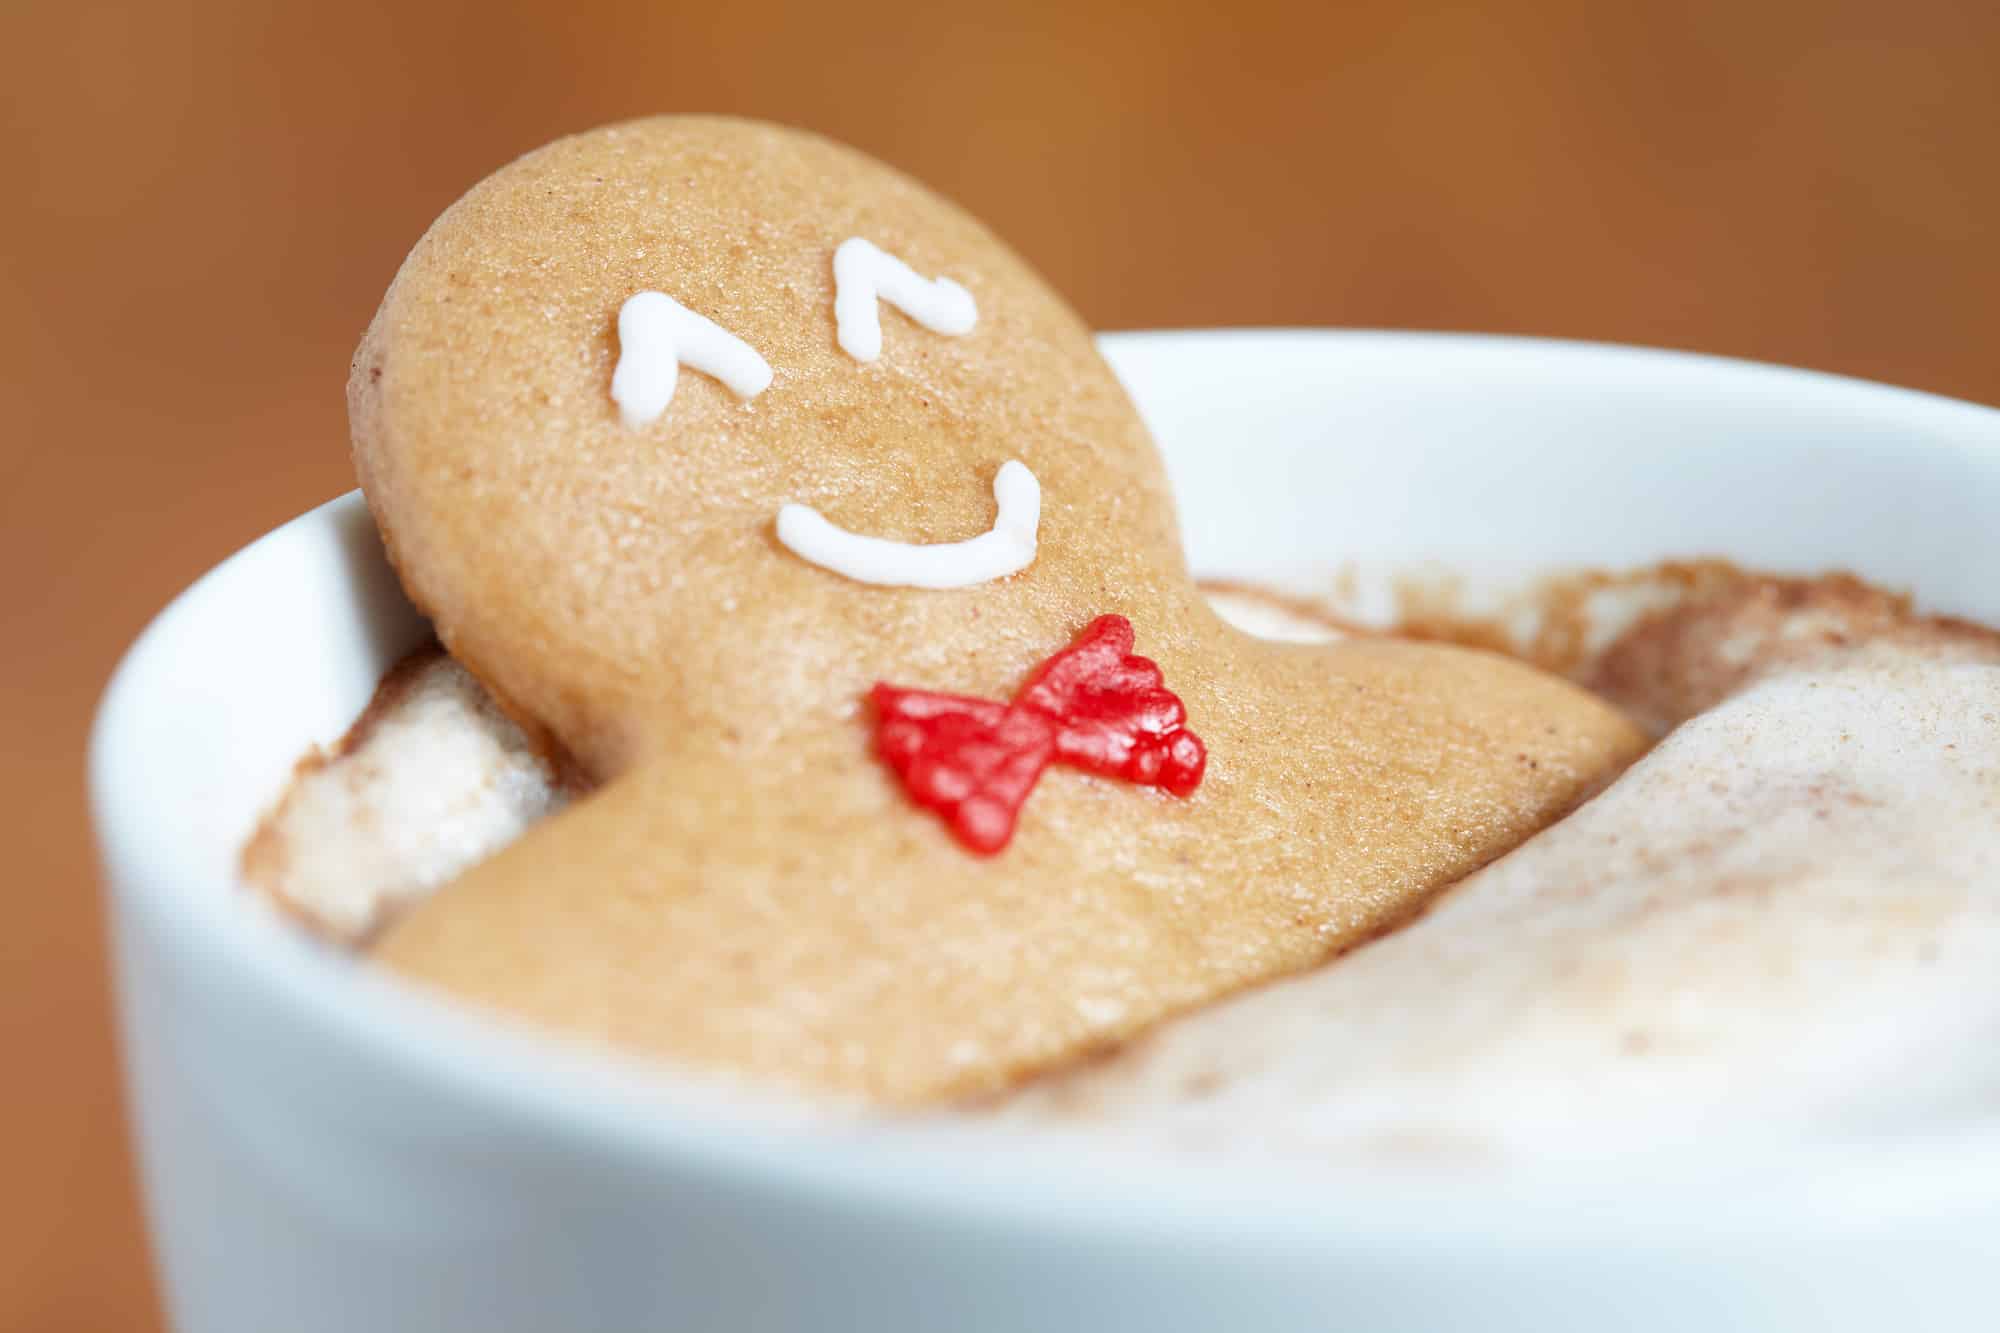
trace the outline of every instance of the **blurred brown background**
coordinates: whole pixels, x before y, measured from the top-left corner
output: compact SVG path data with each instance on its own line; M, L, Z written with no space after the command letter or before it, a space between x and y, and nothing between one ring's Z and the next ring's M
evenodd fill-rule
M1574 0L1504 4L1161 7L1144 18L1075 0L1029 12L924 4L572 0L568 3L95 5L0 4L0 689L0 805L16 828L0 942L0 1330L156 1328L109 1045L98 903L84 820L82 746L90 708L118 652L173 592L249 538L350 486L341 392L348 352L402 254L438 210L492 167L554 135L631 114L682 109L734 111L801 123L875 151L982 213L1102 327L1284 323L1487 329L1647 342L1792 362L2000 402L2000 360L1992 351L2000 257L1989 226L2000 210L2000 7L1963 0L1705 0L1621 6Z

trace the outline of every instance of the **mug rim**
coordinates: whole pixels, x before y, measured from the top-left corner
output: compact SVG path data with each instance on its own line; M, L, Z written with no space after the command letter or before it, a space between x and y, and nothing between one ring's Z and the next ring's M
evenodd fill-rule
M612 1159L662 1161L723 1188L741 1186L858 1209L1209 1253L1221 1246L1307 1255L1330 1242L1386 1253L1421 1237L1426 1247L1526 1254L1616 1243L1687 1250L1766 1242L1821 1228L1828 1239L1914 1216L1992 1216L2000 1195L2000 1123L1950 1135L1800 1148L1690 1173L1687 1163L1627 1163L1575 1173L1463 1175L1358 1164L1318 1164L1301 1180L1296 1162L1180 1161L1165 1169L1157 1152L1105 1153L1103 1138L1035 1130L994 1154L991 1132L979 1127L804 1124L775 1105L759 1116L738 1091L715 1101L683 1075L478 1016L447 1000L309 946L287 925L246 907L233 886L199 881L186 862L158 855L157 816L127 782L140 719L187 626L281 539L352 519L364 501L353 491L279 527L214 567L155 617L123 657L101 699L89 744L92 811L113 907L170 948L239 980L251 1002L282 1009L306 1040L332 1042L463 1113ZM1477 365L1484 373L1547 372L1551 360L1581 381L1615 371L1697 391L1805 396L1860 415L1908 422L1938 448L1951 441L2000 469L2000 411L1959 400L1807 370L1651 348L1488 335L1280 329L1133 332L1104 335L1101 343L1122 378L1147 359L1197 355L1333 357L1352 368L1379 357ZM1091 1153L1092 1169L1080 1181L1076 1153ZM1342 1207L1329 1208L1329 1183L1340 1187Z

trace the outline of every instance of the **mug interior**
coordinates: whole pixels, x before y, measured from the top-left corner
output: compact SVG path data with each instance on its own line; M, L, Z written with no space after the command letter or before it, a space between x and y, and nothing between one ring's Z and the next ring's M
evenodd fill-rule
M481 1115L630 1160L670 1160L718 1188L751 1189L827 1207L864 1202L907 1219L945 1217L1212 1247L1217 1217L1241 1219L1257 1243L1309 1255L1320 1244L1507 1247L1569 1246L1605 1227L1641 1228L1661 1238L1769 1235L1849 1217L1858 1199L1873 1217L2000 1212L2000 1132L1773 1161L1720 1163L1708 1179L1514 1181L1490 1188L1393 1168L1343 1168L1347 1204L1329 1209L1324 1185L1293 1174L1100 1159L1080 1184L1072 1146L1055 1134L1016 1155L967 1150L962 1131L909 1133L754 1123L660 1072L483 1022L315 946L259 906L236 879L237 850L300 756L344 732L387 667L427 633L386 563L360 496L351 493L282 527L206 575L146 629L108 689L93 738L92 785L99 834L120 927L231 977L243 997L428 1097L437 1114ZM2000 411L1835 377L1675 353L1502 338L1366 333L1246 331L1106 335L1102 345L1156 433L1181 503L1185 539L1195 572L1312 592L1338 567L1447 567L1477 582L1506 583L1550 572L1710 555L1800 574L1842 569L1914 593L1925 608L2000 624ZM1723 1179L1746 1202L1719 1219L1711 1203Z

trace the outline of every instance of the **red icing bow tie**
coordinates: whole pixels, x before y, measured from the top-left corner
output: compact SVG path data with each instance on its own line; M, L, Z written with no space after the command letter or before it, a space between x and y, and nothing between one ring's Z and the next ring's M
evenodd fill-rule
M1181 699L1165 688L1159 667L1147 658L1131 655L1135 632L1126 617L1108 614L1095 620L1073 645L1043 663L1010 704L877 684L871 694L877 710L877 748L915 801L940 813L967 848L982 854L995 854L1011 840L1020 809L1045 768L1055 762L1185 796L1199 787L1207 759L1204 744L1183 726L1186 715Z

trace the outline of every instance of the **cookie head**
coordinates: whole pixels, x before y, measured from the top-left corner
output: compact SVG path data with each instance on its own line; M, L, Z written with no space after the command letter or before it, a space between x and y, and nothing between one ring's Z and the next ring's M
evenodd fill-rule
M811 134L734 120L663 118L607 128L551 144L494 174L444 214L407 259L356 356L349 385L357 467L400 572L453 651L520 715L553 732L601 777L668 735L700 727L771 736L854 705L853 682L950 663L963 680L962 627L976 617L991 651L966 684L998 691L1098 610L1136 610L1183 584L1171 502L1146 434L1081 323L1019 258L964 212L879 163Z

